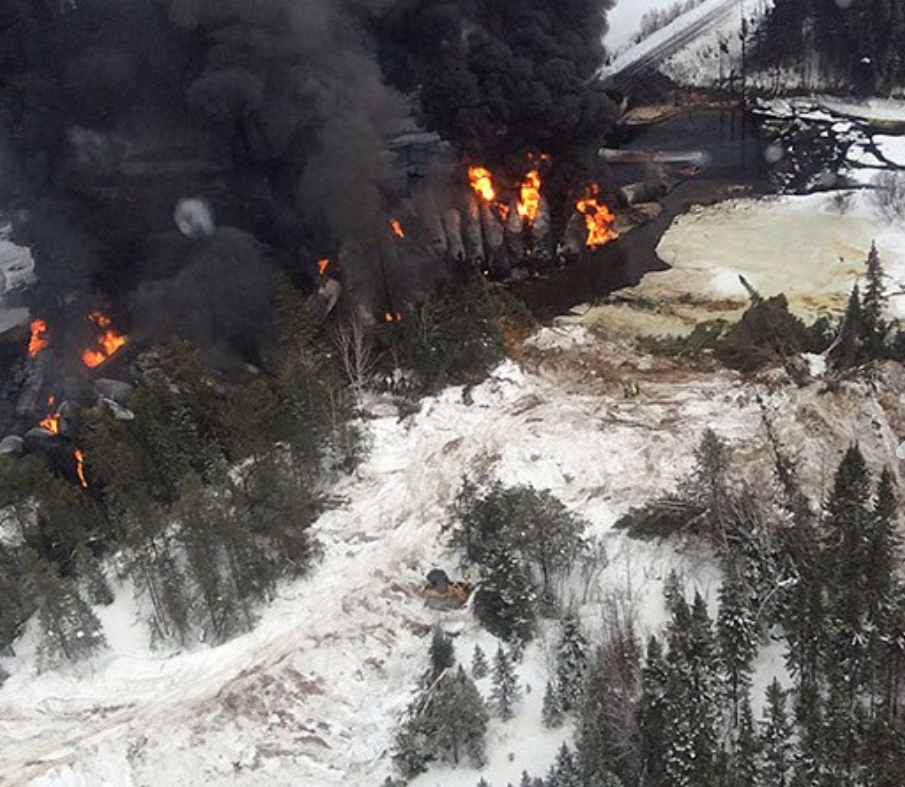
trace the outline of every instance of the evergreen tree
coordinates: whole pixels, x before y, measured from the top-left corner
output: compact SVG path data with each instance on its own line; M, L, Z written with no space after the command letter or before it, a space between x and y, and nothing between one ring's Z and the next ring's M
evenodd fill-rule
M664 776L663 744L666 728L670 721L667 717L667 685L669 674L661 642L656 636L651 636L648 642L645 662L641 674L641 694L638 705L640 740L640 751L643 770L652 785L662 784Z
M571 711L577 708L581 698L588 667L587 641L581 629L580 620L570 612L562 619L559 640L557 645L556 658L557 666L556 683L559 695L559 703L563 711Z
M757 635L754 617L746 584L742 581L734 564L730 563L723 583L720 589L720 604L717 622L717 633L721 663L729 681L729 690L734 722L738 720L737 712L739 703L750 684L751 663L757 651Z
M108 606L114 602L114 595L99 560L85 543L81 543L76 547L75 558L75 574L81 579L88 601L95 605Z
M885 274L883 270L876 244L872 243L866 265L867 269L866 274L867 282L863 298L862 319L862 342L868 359L878 359L884 356L885 349L885 342L888 329L884 316L887 306L886 288L884 281Z
M856 283L851 292L839 335L830 353L830 359L836 368L843 371L852 368L862 361L861 338L864 334L862 306L859 287Z
M490 787L490 785L482 776L477 783L476 787Z
M82 597L73 581L59 576L56 565L43 560L32 550L26 556L28 576L31 584L31 592L41 634L39 649L39 659L42 669L56 666L64 660L75 661L90 656L106 644L99 620Z
M481 696L473 682L460 667L455 673L448 673L435 690L431 705L431 715L436 721L436 730L433 743L442 756L457 765L464 755L476 769L485 765L485 739L488 716Z
M475 594L473 609L479 621L491 633L503 640L511 643L528 641L533 636L536 616L535 605L535 595L524 572L510 552L501 546L487 550L482 582Z
M810 684L800 687L796 697L795 714L798 734L793 756L791 783L793 787L810 787L824 784L826 779L826 767L827 759L825 751L826 735L820 688Z
M730 784L734 787L761 787L760 768L760 748L758 735L750 703L746 697L739 702L738 717L729 764Z
M849 707L853 706L858 689L863 684L868 640L865 604L868 595L866 578L874 570L868 565L870 537L873 520L870 503L871 492L869 475L863 456L857 446L852 446L846 452L835 475L833 487L826 504L824 565L825 575L833 580L826 583L829 641L832 648L827 661L827 669L849 687Z
M718 776L718 748L717 744L718 694L716 678L716 648L711 624L703 597L697 593L691 610L683 600L677 603L668 631L669 647L666 660L668 670L665 698L667 724L664 731L663 753L666 782L679 787L705 787L716 783Z
M767 703L764 713L764 719L761 723L761 743L763 751L763 771L765 783L773 787L785 787L790 784L792 760L792 734L793 728L788 719L786 709L786 694L775 677L767 690Z
M584 787L579 767L573 754L567 745L563 743L557 754L556 759L546 779L546 787Z
M871 723L865 735L863 757L865 765L864 774L864 784L874 787L899 787L905 783L905 726L890 713L881 713Z
M563 720L563 710L559 698L559 693L552 682L547 681L543 700L542 711L542 722L545 728L554 729L562 726Z
M472 676L476 681L485 677L489 674L489 665L485 654L479 645L476 644L473 652L472 661Z
M456 765L466 759L474 768L482 768L486 762L485 743L488 714L475 684L460 667L457 671L446 671L429 693L417 699L396 736L394 759L402 774L409 778L425 771L430 762L441 760Z
M511 719L514 714L514 709L521 699L521 692L514 667L509 657L503 649L499 646L494 661L492 679L493 680L492 701L496 714L505 721Z
M434 626L430 647L430 659L432 671L434 678L438 676L444 671L452 667L455 662L455 652L452 640L439 626Z

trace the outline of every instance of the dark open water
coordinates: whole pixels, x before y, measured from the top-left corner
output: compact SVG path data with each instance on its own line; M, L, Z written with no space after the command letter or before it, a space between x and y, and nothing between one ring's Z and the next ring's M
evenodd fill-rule
M656 246L674 218L694 204L707 204L721 200L732 186L747 186L757 193L768 189L764 144L755 124L738 111L701 110L686 112L661 123L640 128L620 147L646 149L701 150L707 155L707 163L696 177L683 181L663 200L663 210L658 218L637 228L599 251L588 254L576 263L553 271L543 277L514 283L510 287L540 321L546 321L568 312L579 304L596 302L615 291L638 283L646 272L668 268L656 255ZM628 165L613 165L613 176L622 184L644 178L644 168Z

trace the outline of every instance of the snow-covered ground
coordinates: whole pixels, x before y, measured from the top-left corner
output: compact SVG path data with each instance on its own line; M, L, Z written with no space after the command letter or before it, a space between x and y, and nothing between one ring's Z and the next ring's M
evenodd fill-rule
M338 504L316 523L325 556L309 578L285 586L252 632L216 648L199 645L183 653L152 652L126 593L104 613L111 649L91 664L42 675L34 674L28 637L20 645L20 655L1 664L11 675L0 691L0 784L10 787L126 787L260 785L377 787L388 772L392 733L426 664L429 627L438 622L457 635L457 652L467 664L475 640L491 655L494 645L465 611L439 613L425 608L418 592L426 572L437 564L456 574L456 566L441 537L444 512L464 476L491 474L507 483L529 483L552 492L590 522L590 534L604 543L610 562L590 591L587 621L592 630L608 588L633 588L647 629L662 623L662 580L675 565L711 596L716 582L713 565L695 550L681 555L670 546L638 543L610 530L615 519L629 507L670 489L689 470L693 445L708 426L740 448L743 466L762 456L760 393L784 438L801 451L807 483L817 492L842 449L857 438L874 466L890 461L905 423L898 399L867 388L820 395L817 385L766 390L726 372L703 375L681 369L668 360L641 356L628 345L603 342L577 325L542 330L525 348L521 365L505 362L485 383L470 390L452 388L425 402L420 413L402 422L386 403L372 405L370 457L358 473L331 490ZM543 639L529 649L519 679L533 687L515 720L490 725L488 780L494 786L517 780L523 768L541 775L549 766L564 732L546 734L539 725L539 704L548 670ZM479 775L466 769L438 769L417 782L418 786L474 787ZM626 381L640 384L640 396L624 398ZM778 654L767 654L765 662L772 673Z
M634 73L649 68L655 68L681 84L700 86L711 86L723 83L734 72L739 70L742 58L741 30L743 19L751 26L764 16L772 5L772 0L705 0L702 4L677 18L671 23L639 43L623 49L604 71L604 75Z
M686 333L703 320L719 317L734 318L748 306L748 295L738 276L742 275L765 296L785 293L793 310L809 320L824 314L840 314L855 281L864 274L866 258L872 242L876 242L893 293L905 292L905 229L877 215L869 192L848 193L841 209L833 193L734 200L694 209L676 219L661 240L657 253L672 269L648 274L637 287L620 291L612 302L585 311L583 321L617 335L661 335ZM898 317L905 317L905 296L898 294L890 299Z

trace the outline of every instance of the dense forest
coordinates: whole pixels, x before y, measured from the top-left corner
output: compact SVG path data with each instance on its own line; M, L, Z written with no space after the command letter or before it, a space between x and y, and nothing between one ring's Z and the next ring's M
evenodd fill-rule
M584 525L545 492L491 483L482 491L466 481L450 513L450 537L482 575L473 612L500 643L491 659L479 647L457 662L453 640L438 628L433 631L423 680L397 737L396 762L403 781L423 772L433 762L485 764L485 734L491 715L508 722L524 693L518 667L526 644L542 630L552 631L553 658L541 713L544 725L553 729L570 720L577 732L573 747L563 746L548 774L523 774L523 787L899 787L905 778L905 591L898 505L892 475L885 470L873 478L857 445L850 446L838 466L829 493L819 507L812 504L800 486L797 466L765 417L764 427L772 448L773 482L755 486L738 475L731 447L710 430L697 447L695 468L674 493L630 512L617 524L636 536L665 538L714 553L725 577L716 600L688 590L691 579L672 572L664 584L670 623L643 643L632 597L612 595L593 614L605 623L594 641L584 632L579 617L553 589L563 578L581 576L601 560L580 537ZM769 645L774 652L780 642L785 664L757 659ZM483 701L474 682L489 676L493 685L489 701ZM767 687L765 696L752 696L755 678Z
M762 65L789 65L807 74L815 65L819 73L810 75L831 85L846 86L871 94L888 92L905 84L905 2L900 0L777 0L762 31L758 50Z
M336 313L326 321L288 281L281 289L278 306L282 334L275 373L226 378L205 365L187 340L176 338L137 357L131 367L132 393L123 406L107 401L82 413L77 436L84 462L77 475L63 473L35 455L0 460L0 652L8 655L32 615L38 623L40 668L91 656L106 645L95 607L112 603L116 586L124 581L135 590L155 644L180 646L199 639L217 644L253 626L259 606L271 598L280 579L303 575L318 555L310 527L323 507L325 490L338 475L352 471L368 450L357 403L364 386L395 399L402 414L418 408L418 398L445 385L475 381L503 355L498 322L508 307L482 276L476 275L425 303L392 326L367 326L355 313Z

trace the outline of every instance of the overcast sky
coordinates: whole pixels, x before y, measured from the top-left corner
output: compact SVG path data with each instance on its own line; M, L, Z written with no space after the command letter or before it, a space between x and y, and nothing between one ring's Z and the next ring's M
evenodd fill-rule
M616 7L611 11L608 17L610 24L610 31L607 36L606 43L610 49L616 49L626 42L630 36L638 30L641 18L645 12L653 8L662 8L672 5L676 0L618 0Z

